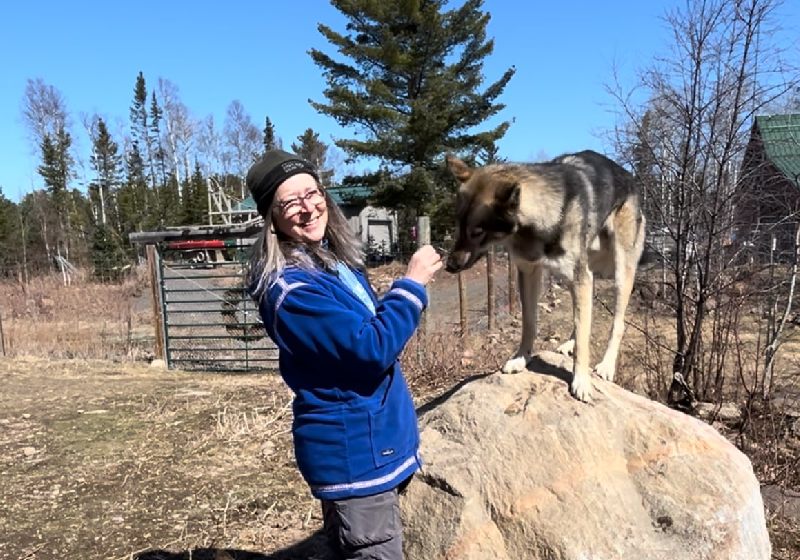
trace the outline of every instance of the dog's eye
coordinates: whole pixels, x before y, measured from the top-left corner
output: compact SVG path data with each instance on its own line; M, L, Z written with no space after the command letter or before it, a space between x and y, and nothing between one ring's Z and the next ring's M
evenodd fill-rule
M477 238L483 236L484 232L484 228L476 227L472 229L471 234L472 238Z

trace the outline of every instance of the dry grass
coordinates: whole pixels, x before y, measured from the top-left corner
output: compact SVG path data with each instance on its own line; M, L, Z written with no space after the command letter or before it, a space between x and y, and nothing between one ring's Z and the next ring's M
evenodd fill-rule
M406 348L401 358L405 374L412 392L419 403L426 403L440 396L468 379L497 372L512 351L514 343L504 330L488 335L481 333L466 337L460 337L453 333L444 333L438 332L415 336Z
M147 337L151 331L151 311L146 293L150 285L143 268L138 268L121 283L97 283L86 272L74 276L71 285L65 286L59 274L34 278L27 285L9 280L0 283L0 310L6 355L10 357L30 356L54 358L114 359L135 360L151 356Z
M191 551L224 544L265 551L300 540L319 524L318 511L293 463L290 438L290 395L279 379L254 376L193 375L152 371L138 366L45 361L28 358L97 358L126 361L150 357L151 315L147 278L141 270L120 284L98 284L81 277L65 288L58 275L35 280L28 285L0 282L0 304L7 354L16 358L5 371L6 413L0 436L0 448L7 460L0 465L13 511L18 548L33 558L67 557L79 551L106 557L110 551L137 550L158 542L159 547ZM430 321L431 328L412 339L401 359L418 404L423 405L447 394L473 376L496 372L518 343L519 318L504 317L493 334L485 331L485 284L476 271L470 289L470 336L457 336L457 293L454 276L437 277L431 311L448 315L445 321ZM724 397L748 410L744 424L717 427L750 457L759 481L800 489L800 450L792 443L789 418L770 404L746 399L758 364L756 353L761 316L745 308L738 336L743 362L730 362ZM657 400L664 400L671 376L674 321L665 308L634 297L616 378L621 385ZM539 335L540 347L553 350L570 332L571 303L566 289L554 287L545 296ZM777 560L800 559L800 525L778 511L768 517ZM796 392L800 367L800 329L795 329L779 357L780 390ZM601 284L594 318L593 361L600 359L611 318L609 284ZM370 271L373 284L381 292L406 269L399 264ZM36 511L47 517L50 507L66 507L79 502L78 517L42 523ZM38 520L44 533L73 535L56 546L23 535L24 529L36 530ZM95 532L85 535L82 526L93 526ZM13 398L31 393L30 402ZM11 551L0 545L0 557ZM31 526L17 527L21 518Z
M772 560L798 560L800 557L800 523L796 520L792 520L780 514L773 514L768 517L767 521L773 549L772 554Z
M271 404L257 407L242 411L237 407L230 408L225 406L215 414L215 435L229 441L237 441L243 438L255 437L261 440L271 441L273 438L290 433L290 427L287 421L291 415L291 396L287 394L280 399L273 393Z
M193 550L214 547L223 542L229 548L269 551L303 540L320 522L318 507L294 465L290 434L291 414L287 412L288 392L276 375L196 375L100 361L15 359L0 361L0 375L5 389L0 396L0 499L0 558L160 558L142 551L153 549Z

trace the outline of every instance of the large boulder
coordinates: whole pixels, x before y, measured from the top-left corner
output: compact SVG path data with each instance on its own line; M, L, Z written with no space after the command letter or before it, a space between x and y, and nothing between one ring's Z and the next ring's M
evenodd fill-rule
M536 371L512 375L495 374L471 381L423 412L420 421L424 467L402 500L407 560L534 559L550 560L679 559L769 560L770 545L759 487L748 458L705 423L597 379L593 403L580 403L568 394L571 361L557 354L543 353L528 367Z

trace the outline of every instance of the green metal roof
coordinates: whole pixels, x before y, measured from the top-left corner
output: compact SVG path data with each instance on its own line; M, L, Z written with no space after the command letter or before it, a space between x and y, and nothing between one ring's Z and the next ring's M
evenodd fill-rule
M243 200L233 205L233 210L240 211L258 211L254 200L252 196L248 196Z
M756 116L756 122L766 155L785 176L797 186L800 187L800 113L780 115Z
M367 198L372 194L372 189L367 186L336 186L328 189L328 191L335 202L340 205L343 204L359 204L364 203Z

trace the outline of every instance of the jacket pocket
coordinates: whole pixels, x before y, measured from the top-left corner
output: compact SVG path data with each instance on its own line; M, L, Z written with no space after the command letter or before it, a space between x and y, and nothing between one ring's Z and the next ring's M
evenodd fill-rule
M417 432L416 423L416 418L403 413L402 407L390 406L385 406L379 410L370 412L369 416L370 432L373 459L376 467L380 467L405 458L413 451Z

